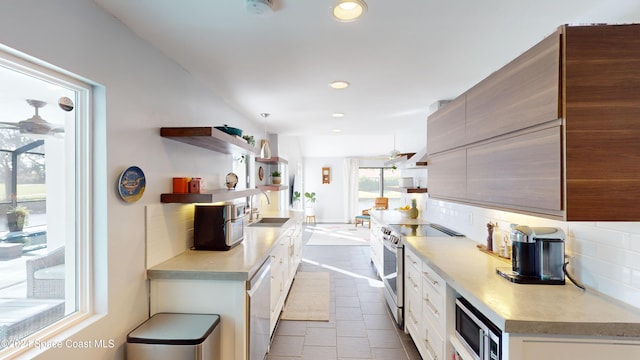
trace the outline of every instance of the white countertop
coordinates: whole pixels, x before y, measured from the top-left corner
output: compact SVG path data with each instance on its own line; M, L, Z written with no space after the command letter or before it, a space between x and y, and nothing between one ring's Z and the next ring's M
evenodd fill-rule
M496 267L511 267L510 261L492 256L478 250L476 242L465 237L404 237L403 242L445 280L447 284L468 301L504 332L515 334L543 334L589 336L640 337L640 310L591 290L583 291L577 287L567 278L565 285L533 285L512 283L496 273ZM381 224L414 224L411 219L400 219L397 211L372 211L371 216ZM427 223L422 219L419 223Z
M281 235L294 224L294 220L290 219L280 227L260 227L244 226L244 239L240 244L227 251L188 250L147 270L147 276L151 279L180 279L203 280L237 280L246 281L255 273L268 257L272 247Z
M402 240L432 268L457 292L466 299L505 332L523 334L551 334L564 335L640 337L640 310L604 296L592 291L583 291L567 280L566 285L532 285L512 283L496 274L495 267L510 267L510 263L479 251L476 247L477 243L464 237L408 237Z

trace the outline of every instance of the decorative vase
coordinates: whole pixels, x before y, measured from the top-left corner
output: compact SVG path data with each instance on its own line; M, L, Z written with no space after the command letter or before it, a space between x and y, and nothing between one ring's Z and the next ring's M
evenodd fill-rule
M277 185L281 184L281 177L272 176L272 181L274 185Z
M409 217L412 219L417 219L419 212L419 211L416 206L416 199L412 199L411 202L411 207L409 211Z

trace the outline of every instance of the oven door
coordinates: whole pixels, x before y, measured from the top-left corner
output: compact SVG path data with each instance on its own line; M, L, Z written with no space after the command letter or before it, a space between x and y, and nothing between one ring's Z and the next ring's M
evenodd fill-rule
M403 327L403 275L402 271L403 267L403 250L402 246L398 247L387 241L383 241L383 267L382 278L384 286L385 297L396 322L399 327Z

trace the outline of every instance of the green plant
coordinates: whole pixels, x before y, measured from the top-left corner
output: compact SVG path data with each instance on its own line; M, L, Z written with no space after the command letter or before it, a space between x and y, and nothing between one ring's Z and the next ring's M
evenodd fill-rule
M281 172L276 170L277 171L273 171L271 174L272 177L279 177L281 176Z
M315 203L316 201L316 193L314 192L308 193L310 192L305 192L305 196L310 203Z
M292 200L293 202L298 201L300 200L301 194L299 191L294 191Z
M16 223L17 227L21 229L24 225L28 224L28 216L30 212L26 207L21 205L17 205L16 207L11 208L7 211L7 215L14 215L16 219Z

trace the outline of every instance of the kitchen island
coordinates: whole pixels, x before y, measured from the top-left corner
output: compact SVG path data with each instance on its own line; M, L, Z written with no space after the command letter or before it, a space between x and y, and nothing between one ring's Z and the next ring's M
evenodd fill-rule
M270 257L272 266L271 287L277 286L277 291L273 292L271 306L272 316L278 316L300 259L301 223L294 219L290 219L280 226L244 226L244 240L237 246L227 251L206 251L188 250L146 270L150 281L150 315L163 312L220 314L221 338L220 359L248 360L248 346L249 300L247 296L247 282Z

